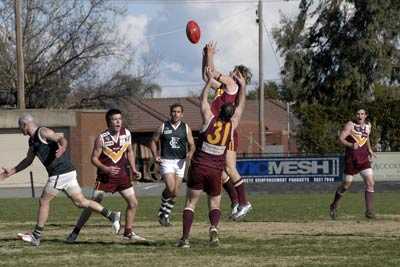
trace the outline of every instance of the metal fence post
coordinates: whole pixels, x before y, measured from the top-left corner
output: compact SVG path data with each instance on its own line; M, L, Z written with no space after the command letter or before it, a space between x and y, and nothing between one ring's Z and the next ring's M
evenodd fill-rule
M30 178L31 188L32 198L35 198L35 192L33 178L33 174L31 170L30 173Z

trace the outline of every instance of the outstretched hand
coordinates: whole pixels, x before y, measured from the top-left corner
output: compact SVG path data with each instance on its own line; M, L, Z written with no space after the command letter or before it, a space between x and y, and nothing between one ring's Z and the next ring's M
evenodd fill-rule
M211 54L215 54L216 52L216 45L217 43L213 41L210 41L210 42L206 44L205 48L205 52L209 55Z
M214 73L213 71L210 67L206 67L206 75L209 82L210 80L211 82L212 78L214 78Z
M246 84L245 78L243 76L240 72L237 72L233 74L233 76L234 80L238 83L240 87L244 87Z
M11 176L12 174L11 175L11 170L6 168L2 167L0 173L0 181L2 181Z

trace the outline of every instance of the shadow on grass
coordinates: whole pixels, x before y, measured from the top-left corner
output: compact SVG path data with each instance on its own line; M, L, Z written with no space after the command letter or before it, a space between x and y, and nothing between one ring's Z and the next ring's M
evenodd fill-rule
M0 238L0 242L6 242L17 241L21 241L21 239L14 237L16 238Z
M55 243L64 244L72 246L77 245L106 245L104 246L112 245L116 245L137 246L160 246L163 244L162 243L155 241L151 240L141 241L127 241L123 240L119 241L104 241L94 240L76 241L73 243L68 243L64 240L56 239L44 239L43 242L48 242Z
M82 241L77 241L73 243L68 243L63 239L54 239L45 238L41 240L41 244L63 244L71 246L84 245L102 245L106 246L111 245L116 245L139 246L156 246L154 247L162 246L166 245L167 242L163 241L155 241L151 240L141 241L127 241L123 240L119 241L102 241L96 240L90 241L92 240ZM16 237L14 238L0 238L0 243L5 242L10 242L19 241L22 243L30 244L27 242L23 242L20 238Z

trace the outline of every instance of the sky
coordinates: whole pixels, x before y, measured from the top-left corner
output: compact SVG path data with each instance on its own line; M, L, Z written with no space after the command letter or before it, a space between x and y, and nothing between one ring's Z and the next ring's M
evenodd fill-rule
M215 65L218 70L227 74L235 65L243 64L249 67L253 73L253 78L250 89L258 84L258 25L256 24L258 0L131 0L129 1L119 1L127 7L126 15L117 22L116 30L125 42L131 43L135 50L135 56L140 57L150 55L156 55L160 58L159 73L153 80L163 88L160 97L179 97L199 94L204 83L201 78L201 69L202 49L207 42L212 40L217 42L217 52L215 56ZM276 53L276 46L271 35L271 29L279 26L281 16L295 17L298 12L299 1L263 0L264 35L263 42L264 80L270 80L279 81L280 66L282 66L282 59ZM194 20L199 24L201 31L201 38L199 43L193 44L188 41L185 33L186 25L189 20Z

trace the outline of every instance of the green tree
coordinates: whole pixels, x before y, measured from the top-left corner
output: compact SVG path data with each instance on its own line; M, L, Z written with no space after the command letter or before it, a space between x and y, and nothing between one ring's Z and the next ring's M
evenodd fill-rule
M281 89L279 85L276 82L272 81L266 81L268 82L264 83L264 94L265 98L274 99L278 100L281 99ZM258 99L258 92L259 88L256 88L256 89L249 91L247 95L247 99L249 99L253 100Z
M316 6L315 10L311 10L313 1L302 0L300 4L300 12L296 20L284 19L282 28L274 31L274 36L278 44L278 48L285 57L284 69L282 73L287 95L290 99L304 103L315 103L333 105L340 103L349 103L355 100L362 102L368 100L374 96L374 85L384 83L391 85L398 83L399 75L399 55L398 42L400 30L400 2L395 0L382 1L376 0L356 0L350 1L340 0L322 1ZM311 26L307 27L310 21L314 21Z
M147 82L141 78L126 74L120 74L115 75L109 80L99 85L95 88L91 87L91 86L77 90L72 99L69 108L102 108L117 107L122 103L119 103L123 100L128 103L133 99L151 97L156 93L161 92L161 87L156 84Z
M115 33L115 23L124 13L125 9L123 5L115 5L112 1L102 0L92 0L88 1L74 0L65 1L57 0L46 1L38 0L22 1L22 15L23 45L25 65L25 80L26 104L28 108L41 108L48 107L55 108L66 107L66 98L73 92L82 88L87 90L89 86L94 90L101 88L101 84L111 83L122 78L121 73L125 74L132 70L135 49L124 43ZM16 65L14 23L14 0L0 0L0 89L2 89L3 99L9 100L11 95L16 92ZM99 78L103 73L107 73L109 81L102 79L94 81L93 77ZM121 67L115 68L109 66L116 61L124 62ZM148 80L140 75L134 75L133 79L140 79L144 82ZM101 73L95 73L105 66L111 67ZM158 62L154 62L152 71ZM147 77L152 73L146 73ZM79 105L79 101L75 105Z
M392 103L387 99L380 97L389 93L395 96L398 89L399 77L399 48L398 44L400 29L400 1L392 0L383 1L375 0L341 0L321 1L301 0L299 7L299 14L294 20L282 18L282 28L274 30L274 36L280 52L285 57L285 63L282 71L283 89L282 94L285 100L295 102L295 112L301 121L299 131L299 145L304 152L331 152L336 150L337 140L337 134L346 120L350 120L355 112L355 106L373 109L373 114L382 114L387 107L393 108ZM388 141L386 137L394 138L393 130L388 129L383 123L387 118L374 120L373 126L379 134L385 134L385 138L377 135L376 140L387 140L391 145L386 147L394 146L394 142ZM328 138L322 129L327 133L336 138ZM395 116L392 111L390 117ZM386 134L383 129L390 132Z

